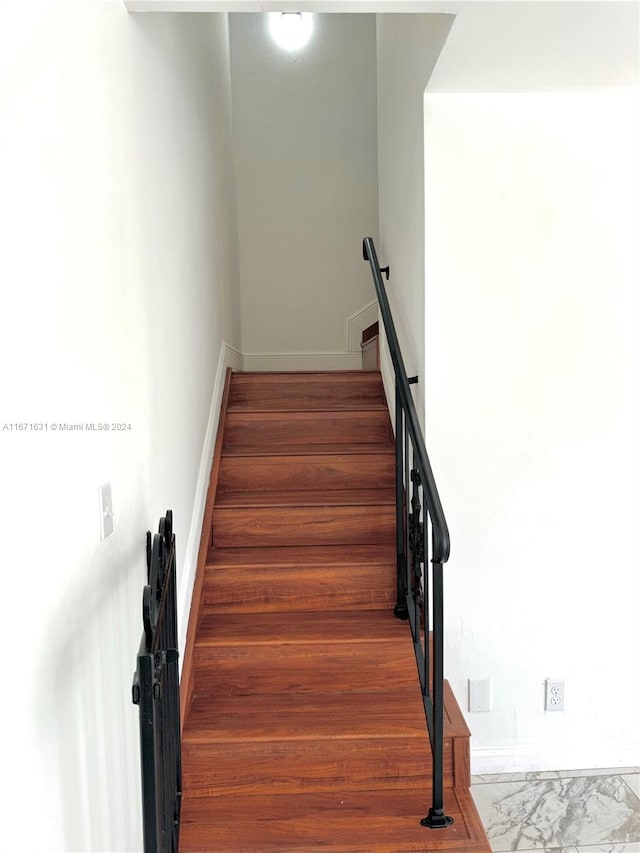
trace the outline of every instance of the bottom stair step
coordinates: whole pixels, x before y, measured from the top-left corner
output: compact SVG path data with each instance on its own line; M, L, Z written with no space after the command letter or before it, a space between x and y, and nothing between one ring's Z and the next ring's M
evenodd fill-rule
M470 793L459 789L445 789L445 812L454 818L454 825L442 830L431 830L420 825L419 819L428 812L429 796L425 789L406 788L401 790L343 792L288 795L224 795L206 798L184 797L182 805L180 853L200 851L227 853L429 853L439 851L454 853L490 853L490 847Z

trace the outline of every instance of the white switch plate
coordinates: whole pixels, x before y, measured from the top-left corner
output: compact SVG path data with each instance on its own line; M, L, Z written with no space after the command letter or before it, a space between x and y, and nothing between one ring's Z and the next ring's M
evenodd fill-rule
M108 482L99 488L100 527L100 540L102 541L112 534L114 530L112 497L111 490L111 486Z
M488 677L479 679L469 679L468 683L469 687L469 712L489 712L491 709L491 681Z

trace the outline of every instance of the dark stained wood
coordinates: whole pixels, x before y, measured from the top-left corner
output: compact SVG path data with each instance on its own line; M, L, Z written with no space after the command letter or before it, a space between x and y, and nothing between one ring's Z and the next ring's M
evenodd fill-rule
M335 506L329 507L215 508L213 516L213 546L220 547L309 545L366 544L385 544L395 532L395 508L391 506Z
M392 612L381 611L349 613L299 612L286 613L268 613L256 614L248 618L242 615L202 615L197 641L197 646L278 645L311 645L330 642L348 645L387 642L397 642L401 648L405 649L406 659L413 664L414 659L408 624L395 618ZM406 653L407 639L410 647Z
M470 794L462 789L447 789L446 811L454 817L455 823L445 830L431 831L420 826L417 816L425 816L427 809L428 791L421 788L408 786L394 791L343 791L290 795L257 795L249 793L241 797L236 794L205 798L185 797L182 804L181 851L185 853L223 851L227 853L361 853L435 853L440 850L455 853L489 853L490 848Z
M256 457L261 455L290 457L295 456L306 458L316 456L324 456L332 454L347 454L352 453L363 454L388 455L393 458L395 451L393 442L360 442L356 444L345 442L303 444L296 442L281 446L271 445L267 447L260 443L225 447L223 453L224 457L237 456L245 456Z
M364 344L378 336L379 332L379 324L378 320L362 331L361 343Z
M259 446L267 453L271 447L287 447L293 444L351 444L392 443L392 432L388 412L383 408L367 411L291 411L286 413L269 411L240 413L236 412L227 414L224 444L225 451L229 448L241 446Z
M216 507L302 507L373 506L395 506L395 489L390 486L385 488L357 489L353 488L335 489L275 490L246 490L220 493L216 502Z
M180 681L180 700L181 730L184 730L184 723L192 698L193 685L192 680L192 665L198 621L202 603L206 562L212 544L211 523L221 461L225 422L232 380L232 369L227 368L213 458L203 520L194 585L188 622L186 643Z
M373 405L387 408L380 373L371 373L364 376L361 371L337 373L282 373L238 374L234 382L230 406L231 411L287 410L342 409L355 410Z
M395 473L393 454L361 454L354 452L341 455L333 454L302 456L277 455L273 456L226 456L222 461L219 480L219 492L247 490L312 490L321 484L323 490L349 489L367 489L393 488Z

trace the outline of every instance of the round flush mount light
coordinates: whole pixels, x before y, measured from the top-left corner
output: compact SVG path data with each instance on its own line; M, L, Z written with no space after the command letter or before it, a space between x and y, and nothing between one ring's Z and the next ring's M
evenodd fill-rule
M309 42L313 29L313 18L311 13L291 12L273 12L269 14L269 31L275 42L283 49L290 52L302 49Z

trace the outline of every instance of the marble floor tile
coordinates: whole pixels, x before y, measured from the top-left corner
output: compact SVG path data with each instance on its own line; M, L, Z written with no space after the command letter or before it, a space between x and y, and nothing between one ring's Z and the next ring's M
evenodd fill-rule
M557 849L595 845L615 845L640 841L640 801L619 775L609 776L580 776L573 778L556 778L526 782L487 783L474 786L472 792L494 852Z
M640 773L636 773L629 775L622 775L622 777L625 782L631 789L638 798L640 798Z
M578 853L578 848L571 846L573 847L557 847L549 848L549 847L525 850L521 851L521 853Z
M640 853L640 842L631 842L633 843L613 844L577 847L577 853Z
M627 767L623 768L610 768L550 771L533 771L516 773L476 774L471 777L472 784L480 784L496 782L512 782L570 778L576 778L586 776L640 775L640 767Z

